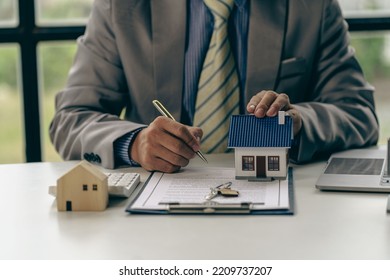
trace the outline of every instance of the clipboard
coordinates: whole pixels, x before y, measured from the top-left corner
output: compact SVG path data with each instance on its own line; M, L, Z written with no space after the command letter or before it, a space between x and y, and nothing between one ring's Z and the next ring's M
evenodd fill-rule
M126 212L133 214L195 214L216 215L220 214L273 215L293 215L295 207L294 202L294 187L293 168L289 167L287 179L282 181L277 180L270 182L238 180L234 178L234 168L222 168L190 170L184 170L176 174L169 174L157 172L152 173L137 195L126 208ZM207 188L206 184L219 180L217 179L209 179L208 174L211 178L216 174L230 174L220 179L222 182L227 180L232 181L234 188L240 191L241 200L239 199L221 198L208 201L201 198L192 201L186 197L186 192L199 192L201 197L207 192ZM182 192L184 197L179 201L166 201L165 195L164 191L168 192L173 191L164 183L169 182L170 178L175 181L172 185L177 184L179 189L179 197ZM202 174L202 178L193 183L195 188L186 188L186 175L193 181L192 174ZM264 192L269 192L268 196L272 196L276 205L267 205L259 200ZM245 197L253 197L253 200L246 199ZM157 204L156 199L161 199ZM183 186L180 186L180 182L183 182Z

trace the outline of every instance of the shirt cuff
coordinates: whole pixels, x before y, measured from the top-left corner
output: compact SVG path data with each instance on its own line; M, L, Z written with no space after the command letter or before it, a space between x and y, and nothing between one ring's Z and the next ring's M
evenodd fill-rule
M129 165L129 166L138 167L140 166L140 164L134 161L129 154L129 150L132 144L135 139L135 136L143 129L141 128L138 129L126 134L114 141L114 153L116 166Z

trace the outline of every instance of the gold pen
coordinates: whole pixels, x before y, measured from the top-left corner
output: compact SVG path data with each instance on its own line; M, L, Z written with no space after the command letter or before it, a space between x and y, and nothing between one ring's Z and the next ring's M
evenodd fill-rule
M153 100L153 104L156 108L162 115L171 119L172 120L176 121L175 119L163 105L157 100ZM208 163L207 159L205 157L202 153L201 151L197 151L196 153L204 162Z

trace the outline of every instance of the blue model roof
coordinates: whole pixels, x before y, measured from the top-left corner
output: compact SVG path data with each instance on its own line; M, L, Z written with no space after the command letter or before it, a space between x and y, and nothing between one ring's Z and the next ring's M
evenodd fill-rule
M290 148L292 144L293 133L292 128L292 120L290 116L285 116L285 124L281 126L278 122L278 116L274 117L257 118L253 115L235 115L231 117L229 133L228 144L228 148L241 147L286 147Z

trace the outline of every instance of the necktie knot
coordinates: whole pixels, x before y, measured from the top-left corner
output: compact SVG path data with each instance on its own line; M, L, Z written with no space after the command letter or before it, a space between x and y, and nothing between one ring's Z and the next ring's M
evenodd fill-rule
M227 21L230 15L232 10L233 10L234 0L203 0L205 4L209 9L213 15L216 20L219 19L226 21Z

